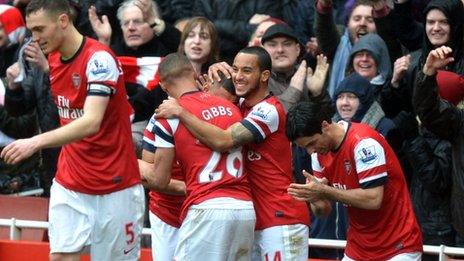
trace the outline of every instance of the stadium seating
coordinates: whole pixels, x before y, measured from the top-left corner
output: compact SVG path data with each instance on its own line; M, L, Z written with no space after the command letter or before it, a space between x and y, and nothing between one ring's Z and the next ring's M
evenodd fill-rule
M11 218L41 221L47 221L48 215L48 208L49 202L48 198L34 197L21 197L0 195L0 218L8 219ZM43 229L23 229L21 236L21 240L36 241L48 241L47 231ZM9 239L9 227L0 227L0 239ZM0 259L1 260L10 260L8 259Z

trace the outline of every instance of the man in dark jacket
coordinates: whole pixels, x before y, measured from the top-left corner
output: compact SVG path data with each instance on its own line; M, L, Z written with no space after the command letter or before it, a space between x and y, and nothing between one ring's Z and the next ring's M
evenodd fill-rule
M18 62L9 67L7 71L7 76L8 80L5 97L5 108L9 114L15 117L29 114L36 110L39 127L41 132L46 132L54 129L59 126L59 119L57 107L52 98L50 90L50 84L48 72L48 63L37 42L27 42L21 49ZM44 190L44 195L48 195L50 186L55 175L58 156L60 152L60 148L48 148L41 151L42 156L43 172L42 179ZM14 81L21 72L21 67L25 77L19 83Z
M454 61L454 50L447 46L443 46L429 52L425 64L418 73L413 95L413 102L414 108L423 124L427 129L431 131L439 137L450 141L452 145L452 176L451 205L453 225L460 237L464 236L464 199L462 196L464 192L464 134L464 129L463 125L464 121L464 110L460 109L449 103L440 99L438 95L436 77L438 69L445 67Z

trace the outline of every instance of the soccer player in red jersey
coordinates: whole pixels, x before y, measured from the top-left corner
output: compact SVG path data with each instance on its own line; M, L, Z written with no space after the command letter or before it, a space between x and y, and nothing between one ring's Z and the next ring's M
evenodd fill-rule
M176 246L178 241L178 231L181 225L180 219L182 205L185 199L185 184L183 181L183 176L179 165L174 159L174 164L172 168L171 178L177 181L176 187L170 190L162 191L157 185L153 186L143 181L145 189L150 189L149 196L149 216L151 231L151 238L152 254L153 260L173 260ZM154 133L156 120L154 114L150 120L144 131L142 146L142 158L139 162L139 167L142 177L142 181L145 180L144 176L152 170L156 150L155 143L155 135Z
M183 205L180 218L182 222L178 235L178 242L174 256L174 260L248 260L252 249L254 227L256 219L246 172L243 168L243 156L241 146L226 152L214 151L199 142L178 119L170 119L158 118L153 129L155 147L154 170L145 177L149 184L155 184L160 189L165 189L169 191L174 182L171 178L172 168L175 159L179 164L186 184L187 195ZM161 87L172 97L177 98L181 104L193 114L211 123L220 128L226 128L233 124L241 119L241 114L237 107L228 101L198 90L194 78L195 72L189 60L183 54L175 53L165 57L159 68L160 82Z
M145 187L150 189L149 212L152 238L151 236L152 248L156 251L152 251L153 260L172 260L174 257L175 249L178 239L178 230L181 224L179 219L182 206L185 199L184 193L178 194L184 191L185 183L178 181L176 187L169 191L159 192L160 187L150 187L150 184L144 184ZM156 152L154 131L156 119L154 114L148 124L144 132L142 158L139 162L139 166L143 181L146 172L150 172L154 161L154 153ZM232 81L221 74L222 81L213 83L205 76L201 76L199 84L202 90L235 103L237 99ZM172 170L171 179L180 181L184 179L179 165L176 160Z
M130 106L127 100L121 71L111 50L93 39L87 38L80 34L73 25L71 11L68 0L32 0L26 8L26 22L34 40L48 56L50 71L51 91L59 111L61 127L29 138L15 141L4 149L1 155L7 163L17 163L43 148L63 146L59 159L56 176L51 189L49 218L50 224L49 233L51 251L50 260L79 260L79 254L85 247L90 245L91 258L97 260L137 260L139 255L144 205L144 195L137 163L132 144L129 118Z
M342 121L338 122L331 121L334 111L331 104L323 102L301 102L289 110L287 117L286 132L289 139L295 140L298 145L307 149L308 153L312 155L313 176L307 173L307 184L291 184L288 190L289 194L299 200L310 202L312 210L319 215L326 215L330 212L331 201L337 201L343 203L348 207L349 227L344 260L421 260L422 244L421 232L414 214L404 176L397 158L383 136L367 125Z
M196 138L202 143L217 151L226 151L239 146L245 145L246 153L246 163L245 168L249 174L248 178L250 182L257 217L253 259L270 260L307 260L308 254L307 240L308 236L309 213L305 204L294 199L287 194L286 190L292 181L291 154L291 147L290 142L285 135L285 114L283 106L268 90L267 86L271 68L271 59L268 53L261 47L247 47L239 52L235 58L233 66L233 78L236 94L241 97L240 108L244 119L226 128L219 128L205 122L177 104L174 100L166 101L161 105L157 112L171 117L178 117Z

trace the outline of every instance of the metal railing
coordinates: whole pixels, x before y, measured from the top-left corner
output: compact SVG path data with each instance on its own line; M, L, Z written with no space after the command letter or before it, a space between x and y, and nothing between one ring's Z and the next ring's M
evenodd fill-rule
M26 228L33 229L48 229L48 222L43 221L23 220L13 218L9 219L0 219L0 227L10 227L9 240L21 240L21 230ZM438 255L440 261L446 261L448 258L448 256L457 256L464 257L464 248L453 247L442 245L438 246L430 245L424 245L423 248L424 253ZM316 239L309 238L308 243L309 247L313 247L333 249L344 249L346 245L346 240L340 240ZM151 236L150 228L143 228L142 233L141 234Z

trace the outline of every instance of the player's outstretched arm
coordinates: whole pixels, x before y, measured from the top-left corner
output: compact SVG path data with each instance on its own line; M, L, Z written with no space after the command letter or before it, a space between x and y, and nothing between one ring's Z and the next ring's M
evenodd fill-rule
M0 155L7 164L15 164L29 157L36 152L44 148L58 147L95 134L99 131L101 123L110 97L98 96L88 96L83 107L84 112L82 116L68 124L54 130L40 134L28 139L20 139L10 144L3 149Z
M210 148L215 151L227 151L231 149L253 141L254 137L251 131L246 128L239 122L234 124L225 130L198 118L180 105L175 99L169 99L164 101L155 111L157 118L178 118L198 140Z
M361 188L345 190L331 187L326 185L323 190L323 193L328 199L346 204L357 208L371 210L378 210L381 206L383 198L384 189L383 185L375 187L364 189Z
M244 127L242 123L238 122L229 127L228 129L224 130L214 125L199 119L194 115L184 109L179 116L179 118L193 135L204 144L215 151L224 152L236 147L239 147L254 140L254 136L248 129Z

